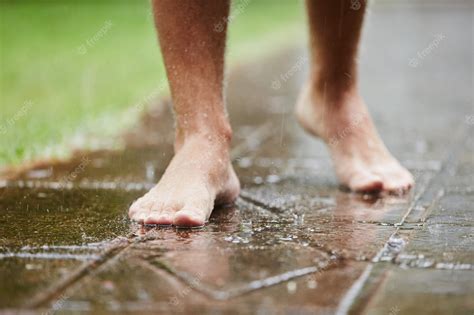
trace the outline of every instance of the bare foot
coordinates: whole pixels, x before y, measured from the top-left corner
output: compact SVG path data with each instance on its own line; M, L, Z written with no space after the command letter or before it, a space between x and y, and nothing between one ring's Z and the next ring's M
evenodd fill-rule
M337 176L342 184L357 192L372 192L383 191L400 194L410 189L415 184L412 176L389 152L380 138L377 132L364 102L357 92L348 92L334 101L329 102L323 95L306 86L303 91L297 104L296 113L301 124L310 133L323 139L329 147L335 166Z
M129 215L132 220L147 224L171 225L192 227L204 225L211 213L215 204L233 202L239 194L240 184L230 162L228 146L219 143L218 139L199 136L195 136L186 140L176 153L158 184L142 197L135 201L130 208Z

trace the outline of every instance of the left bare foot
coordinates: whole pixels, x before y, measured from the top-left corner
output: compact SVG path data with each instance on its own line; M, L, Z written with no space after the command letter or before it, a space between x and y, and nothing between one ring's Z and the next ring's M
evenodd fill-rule
M342 184L357 192L372 192L383 191L400 194L410 189L414 184L413 176L391 155L380 138L377 132L364 102L357 92L353 91L346 92L335 100L328 101L323 94L308 86L303 91L297 104L296 113L301 124L310 133L323 139L329 147L335 166L337 176Z
M206 137L196 135L191 137L182 144L177 146L177 152L157 185L147 193L132 204L129 210L129 215L132 220L147 224L170 225L193 227L204 225L211 214L215 204L221 204L232 203L238 196L240 189L240 185L230 161L228 144L218 140L219 136L213 136L211 140Z

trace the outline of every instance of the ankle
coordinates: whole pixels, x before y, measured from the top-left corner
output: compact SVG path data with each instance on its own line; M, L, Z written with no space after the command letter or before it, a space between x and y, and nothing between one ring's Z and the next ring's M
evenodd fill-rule
M303 127L311 133L328 141L334 134L344 130L344 134L348 129L352 131L352 126L362 124L370 118L364 102L358 91L355 87L347 89L342 89L338 90L332 94L322 91L315 86L310 80L302 93L296 109L296 113L299 120Z
M176 128L175 145L175 151L177 152L185 143L198 141L199 142L214 147L221 148L225 150L229 150L232 137L232 132L230 125L217 128L214 125L213 128L204 128L196 130L184 130L178 127Z
M309 85L312 97L319 100L319 103L329 106L339 106L345 103L347 99L358 95L358 87L356 77L348 72L338 72L335 71L331 72L325 72L323 73L319 72L310 76Z
M348 106L353 107L354 103L363 103L362 99L357 86L355 83L351 84L342 84L339 82L327 81L323 83L317 82L310 80L308 93L313 105L321 109L327 109L335 113L343 109Z

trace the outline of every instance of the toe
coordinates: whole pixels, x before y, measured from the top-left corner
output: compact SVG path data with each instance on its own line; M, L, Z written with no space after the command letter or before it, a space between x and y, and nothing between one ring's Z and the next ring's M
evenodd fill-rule
M173 222L173 217L171 214L167 213L161 213L156 211L152 211L144 221L145 224L167 225L171 225Z
M202 226L205 224L206 218L202 211L196 208L188 207L186 207L176 213L173 220L173 224L176 226L183 227L197 227Z
M414 187L415 183L414 177L413 176L409 171L405 171L405 181L407 189Z
M383 190L393 195L403 195L409 191L412 186L408 183L399 180L397 181L384 182L384 185Z
M404 194L411 189L414 185L414 180L412 175L406 170L402 169L401 171L389 173L386 177L385 175L384 185L383 189L388 192L392 194L400 195Z
M356 192L367 193L373 193L381 191L383 188L383 183L382 179L378 176L367 172L363 172L354 176L353 176L350 182L349 187L352 191Z
M142 217L144 212L146 212L146 209L142 208L142 207L137 205L137 206L132 205L129 211L129 218L134 221L138 221L139 222L141 217Z
M137 214L142 208L140 200L141 199L137 200L130 206L128 214L130 218L133 218L135 214Z
M140 223L143 223L146 218L147 218L149 214L149 210L147 209L142 209L138 211L131 216L131 219Z
M176 211L171 208L167 207L169 208L164 208L163 210L159 209L151 211L148 216L143 223L147 224L168 225L174 224L173 223L173 218L174 214Z
M130 218L133 219L143 212L149 211L152 204L152 200L150 200L145 196L138 199L130 206L129 211L128 213Z

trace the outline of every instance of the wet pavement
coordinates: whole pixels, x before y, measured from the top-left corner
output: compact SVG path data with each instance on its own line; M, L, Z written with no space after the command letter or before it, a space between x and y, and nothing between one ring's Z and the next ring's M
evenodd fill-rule
M0 182L0 312L132 313L257 314L472 314L474 310L474 228L473 49L473 4L457 2L448 7L437 2L414 5L403 2L396 4L377 4L372 8L367 21L361 59L362 89L383 138L391 150L416 176L416 188L406 197L376 197L348 193L338 186L327 151L322 143L304 134L292 115L292 108L307 71L306 56L303 46L274 52L272 58L237 67L230 72L228 107L235 134L232 155L243 189L235 205L215 210L207 226L196 230L144 227L129 221L126 214L129 204L148 189L159 179L172 155L172 118L167 101L157 104L136 128L125 135L127 146L123 151L85 153L77 152L72 160L64 163L41 163L16 174L7 174ZM438 37L437 46L429 45Z

